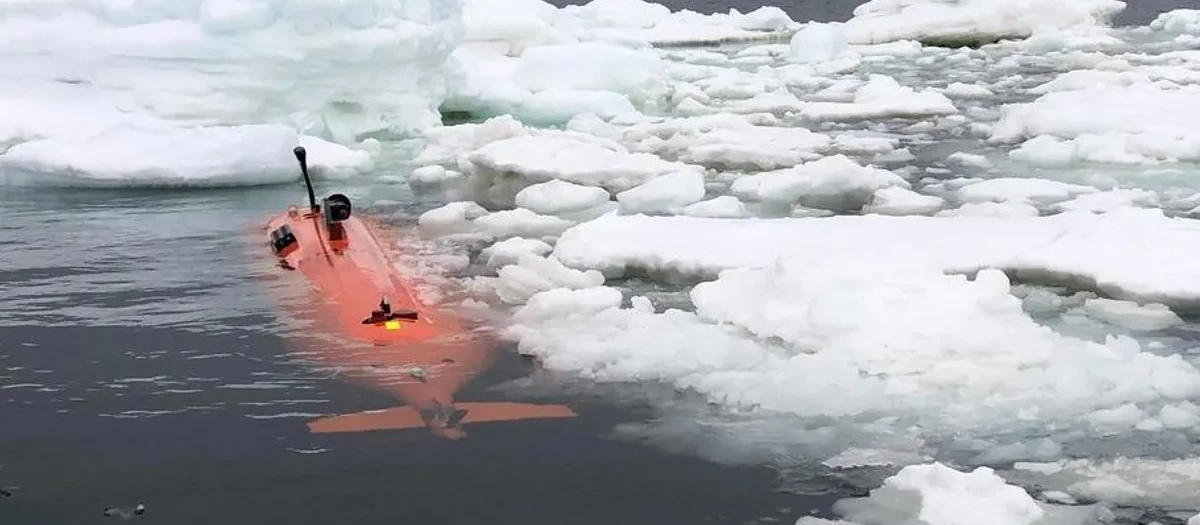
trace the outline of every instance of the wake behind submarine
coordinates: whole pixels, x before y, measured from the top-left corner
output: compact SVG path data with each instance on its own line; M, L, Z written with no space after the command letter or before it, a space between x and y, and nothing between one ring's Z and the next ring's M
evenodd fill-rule
M454 439L466 436L462 425L473 423L576 417L575 413L565 405L495 402L454 402L454 394L491 366L500 350L494 342L456 317L451 311L422 303L375 233L381 227L353 216L350 199L337 192L317 203L303 146L294 148L307 190L309 204L305 211L294 205L266 222L267 240L281 276L272 294L285 322L303 325L287 332L288 340L298 346L303 357L351 382L390 394L407 405L320 418L307 424L313 433L354 432L425 427L438 436Z

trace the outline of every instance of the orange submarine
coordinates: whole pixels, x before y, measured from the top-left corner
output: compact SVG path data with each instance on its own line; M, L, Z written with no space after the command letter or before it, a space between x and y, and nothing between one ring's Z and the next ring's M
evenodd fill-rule
M338 192L316 203L304 147L294 148L308 193L309 207L305 211L294 205L266 223L268 243L282 273L272 295L284 314L280 321L308 324L288 332L303 346L302 357L335 372L335 376L395 396L406 405L326 417L307 423L313 433L358 432L378 430L427 428L437 436L453 439L465 437L464 424L577 416L568 406L507 402L454 402L454 394L491 366L500 350L484 329L474 328L452 310L422 303L375 233L381 228L352 215L351 201Z

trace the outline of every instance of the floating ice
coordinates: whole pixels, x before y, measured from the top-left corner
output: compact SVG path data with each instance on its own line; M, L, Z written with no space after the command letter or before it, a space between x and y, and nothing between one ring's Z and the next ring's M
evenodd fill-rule
M446 169L439 165L431 165L415 169L409 176L408 181L412 186L435 186L444 184L452 180L459 179L463 175L459 172Z
M725 195L687 205L683 210L683 215L698 217L723 218L744 218L752 215L743 203L734 196Z
M1200 271L1184 250L1200 242L1200 222L1166 217L1158 210L1125 208L1106 214L1066 213L1045 217L924 217L846 216L812 219L781 219L727 220L686 217L605 216L566 231L555 247L555 255L569 266L613 272L627 267L711 275L728 268L765 268L792 246L805 246L805 257L814 262L851 253L867 259L889 246L908 246L926 253L948 272L969 272L984 267L1003 268L1037 280L1066 281L1123 298L1138 299L1192 308L1200 306Z
M990 468L980 467L969 473L956 470L939 463L906 466L896 475L885 480L883 486L872 491L869 497L838 500L833 509L860 525L890 525L898 523L919 523L929 525L1031 525L1042 519L1046 512L1025 490L1007 483Z
M1131 329L1150 331L1163 329L1184 323L1179 317L1163 304L1153 304L1141 305L1131 301L1123 301L1101 298L1095 298L1085 301L1085 309L1089 315L1108 322Z
M862 211L869 214L873 213L885 215L927 215L939 210L944 206L945 202L941 197L922 195L902 187L893 186L876 191L871 201L863 207Z
M294 123L307 133L351 143L359 133L383 130L405 133L440 124L437 107L444 95L443 65L462 35L460 0L409 0L389 3L361 0L330 3L318 0L285 2L218 0L153 0L134 2L82 0L61 0L50 2L5 2L0 9L0 58L6 65L5 75L24 83L51 85L63 79L73 79L99 92L121 95L125 109L134 109L173 119L202 120L209 124Z
M991 163L985 156L961 152L957 152L948 156L947 160L958 163L963 165L986 169L991 167Z
M488 214L488 210L473 202L468 201L450 202L440 207L424 212L418 219L418 224L422 229L443 234L456 233L463 233L472 230L471 221L477 218Z
M847 50L846 37L839 24L809 23L794 34L790 41L789 50L789 58L793 61L803 63L824 61L832 59Z
M243 126L195 128L114 126L88 137L43 139L18 144L0 156L0 177L15 178L31 184L90 187L155 186L215 186L270 184L300 180L300 175L291 151L300 144L310 149L312 172L315 176L344 176L368 169L372 166L370 154L314 138L300 136L290 127L279 125L247 125Z
M532 46L515 59L479 49L462 47L454 55L462 64L456 81L443 107L448 110L466 111L474 114L488 116L509 113L530 124L563 124L578 114L591 113L607 118L633 113L666 89L662 63L656 55L603 41Z
M929 45L955 47L984 44L1007 38L1024 38L1043 28L1065 29L1077 26L1093 26L1105 23L1113 16L1125 8L1125 2L1116 0L1072 0L1053 2L1044 2L1037 0L959 0L947 1L925 0L871 0L858 6L854 11L854 17L844 24L850 43L879 43L900 40L916 40Z
M1200 85L1170 89L1148 84L1140 83L1127 86L1100 85L1090 88L1050 92L1029 103L1014 104L1003 107L1000 119L993 128L990 140L997 142L1013 142L1030 139L1011 154L1014 158L1035 163L1057 165L1080 161L1135 164L1200 160L1200 133L1194 123L1200 120Z
M574 40L573 36L555 25L558 17L558 8L541 0L465 0L463 4L463 22L465 29L465 40L472 42L488 43L490 49L495 49L506 55L520 54L524 49L530 46Z
M494 238L505 238L518 236L525 237L552 237L558 235L575 224L575 222L557 217L537 214L526 209L519 208L514 210L508 210L491 213L475 219L472 223L482 232Z
M504 115L491 118L481 123L473 123L429 129L424 134L426 144L414 162L429 165L437 164L446 167L456 167L466 155L489 143L509 138L529 135L529 131L519 122L510 115Z
M847 210L859 209L869 201L877 190L890 187L909 188L909 183L894 173L877 168L861 166L843 155L834 155L792 168L746 176L736 179L731 186L732 192L743 200L796 203L808 206Z
M568 268L556 260L532 254L521 254L515 264L507 265L499 269L495 287L496 293L500 300L508 304L523 304L531 297L540 292L556 289L583 289L601 286L604 282L604 276L596 270L581 271Z
M732 9L726 14L703 15L692 11L672 12L664 6L639 0L593 0L582 6L566 6L560 12L573 20L569 24L585 28L589 38L615 41L662 45L696 44L760 40L777 36L798 25L778 7L766 6L745 14Z
M606 90L637 97L665 88L661 63L656 55L629 48L602 42L585 43L535 47L526 51L515 63L517 82L531 91L539 91L552 88L595 90Z
M662 175L636 187L617 194L620 212L628 214L676 214L686 206L699 202L705 195L704 173L696 169L686 169Z
M830 144L830 138L826 135L799 128L756 126L747 124L747 126L716 129L694 135L678 134L666 140L644 141L639 147L651 148L660 155L675 156L679 161L717 168L767 170L789 167L822 157L820 152Z
M911 88L902 86L894 79L885 75L872 75L869 81L855 92L853 101L848 103L834 102L813 102L804 104L799 112L802 117L813 120L847 120L894 117L915 117L954 114L958 110L946 95L933 91L918 92Z
M659 175L676 171L685 165L666 161L656 156L644 153L630 153L618 144L582 134L545 134L536 136L518 136L492 142L469 154L471 174L483 177L494 177L506 174L512 174L534 183L558 179L578 184L601 187L610 191L619 192L635 187Z
M452 202L424 213L418 219L418 224L422 230L430 234L463 238L470 240L486 240L495 241L514 237L545 238L557 236L576 223L570 220L558 217L538 214L524 208L520 208L489 213L485 208L471 201Z
M1040 215L1039 210L1032 205L1024 202L1005 201L1001 202L966 203L957 208L937 212L935 215L939 217L993 217L997 218L1012 217L1036 217Z
M960 82L952 82L945 88L940 91L949 97L970 99L977 98L989 98L994 96L993 92L985 86L974 84L968 84Z
M1149 25L1150 29L1170 33L1181 34L1200 35L1200 9L1177 9L1158 15Z
M486 262L487 267L494 270L507 265L516 264L522 255L529 254L540 256L544 256L552 251L552 246L543 241L518 237L513 237L494 244L482 250L480 255Z
M996 178L978 182L970 183L958 189L955 196L961 201L969 203L1004 202L1049 204L1067 200L1080 195L1084 195L1098 191L1092 187L1043 179L1025 178Z
M719 169L768 170L794 166L802 162L819 158L832 142L829 136L802 128L757 125L747 116L724 113L637 123L615 134L617 139L621 140L632 149L654 153L663 157Z
M599 206L609 201L611 196L607 190L592 186L586 186L555 179L549 181L532 185L523 189L515 195L515 204L519 206L544 215L556 215L564 213L576 212Z
M664 89L663 67L656 54L644 52L647 44L697 43L763 39L784 35L796 25L779 7L763 7L744 15L732 9L729 14L702 15L689 11L674 13L660 5L639 0L596 0L582 6L568 6L558 9L540 0L496 1L468 0L465 5L466 44L454 51L454 79L444 109L488 116L509 113L536 124L561 124L576 115L589 112L610 118L636 111Z
M1200 396L1200 372L1178 356L1162 357L1142 351L1134 340L1111 337L1102 344L1059 335L1030 318L1010 293L1007 277L995 270L981 271L974 280L944 274L939 266L903 250L872 247L871 256L847 252L831 256L824 246L807 246L802 238L788 254L764 268L724 271L717 280L696 285L691 294L697 313L669 309L661 313L619 308L620 293L554 290L552 307L533 296L528 310L518 310L506 334L517 340L520 351L541 358L545 366L604 381L661 381L696 392L718 405L841 421L837 427L855 427L855 435L893 436L914 431L923 439L971 436L1026 427L1035 433L1050 428L1102 433L1117 419L1131 427L1144 413L1124 411L1135 402L1150 406ZM726 253L744 248L707 235L705 240ZM1026 450L1043 456L1042 446ZM846 236L846 242L863 242L856 236Z

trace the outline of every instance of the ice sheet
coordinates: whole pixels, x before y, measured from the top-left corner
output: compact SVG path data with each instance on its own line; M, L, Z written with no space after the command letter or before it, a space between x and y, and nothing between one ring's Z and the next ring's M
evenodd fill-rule
M831 120L844 120L895 117L916 117L955 114L957 109L946 95L932 91L919 92L911 88L900 85L895 79L885 75L872 75L867 83L857 90L852 101L847 103L835 102L814 102L803 105L800 109L800 115L805 118L818 121Z
M747 41L787 37L797 25L778 7L763 7L745 14L732 10L726 14L703 15L690 11L672 12L662 5L636 0L596 0L581 6L572 5L559 9L539 0L510 0L505 2L468 0L464 4L465 45L455 50L450 70L454 72L445 108L486 117L508 113L524 121L544 125L560 125L574 116L589 112L609 118L643 109L645 102L661 93L664 77L657 55L646 51L646 46Z
M587 42L532 46L515 58L509 58L490 49L463 46L453 54L460 63L443 109L466 112L485 117L510 113L526 123L540 125L561 125L578 114L592 113L609 119L637 111L666 88L661 62L655 54L605 42Z
M833 155L792 168L749 175L735 179L730 186L731 192L744 200L792 204L799 203L803 205L841 211L857 210L872 199L876 191L892 187L909 188L909 183L899 176L886 170L857 164L844 155Z
M519 136L492 142L469 154L470 171L481 177L495 177L505 174L514 174L530 182L544 182L557 179L578 184L601 187L616 192L628 190L660 175L686 168L683 164L666 161L656 156L644 153L630 153L619 145L584 135L560 134L543 134L535 136Z
M745 14L731 9L728 14L705 15L688 11L672 12L664 6L639 0L595 0L581 6L568 6L562 9L563 14L573 19L571 23L585 27L592 38L663 45L696 44L766 39L795 28L796 24L779 7L766 6Z
M990 140L999 143L1011 143L1029 139L1010 155L1020 160L1049 165L1064 165L1071 162L1088 161L1123 164L1142 164L1200 160L1200 133L1194 124L1200 117L1200 86L1164 87L1147 83L1136 83L1128 85L1097 85L1085 88L1049 92L1032 102L1008 105L1001 110L1001 117L992 130Z
M1165 217L1160 210L1120 209L1107 214L1067 213L1045 217L921 217L845 216L810 219L725 220L685 217L606 216L566 231L554 249L557 257L570 266L614 272L629 267L660 271L713 275L723 269L768 267L784 252L801 246L813 261L848 253L867 257L888 246L910 246L929 254L945 271L968 272L987 266L1015 271L1035 280L1066 281L1119 297L1162 302L1172 306L1200 307L1200 269L1190 262L1187 247L1200 243L1200 222Z
M835 510L853 522L865 525L879 525L916 522L931 525L1033 525L1047 513L1024 489L1007 483L990 468L980 467L971 472L962 472L938 463L907 466L884 482L883 486L872 491L869 497L839 500L835 505Z
M871 0L858 6L854 11L854 17L845 23L848 40L852 43L879 43L905 39L952 47L994 42L1003 38L1022 38L1030 36L1036 30L1047 28L1064 29L1076 26L1091 26L1107 22L1111 17L1125 8L1125 2L1116 0L1067 0L1052 2L1033 0L959 0L947 1L925 0Z
M539 357L549 369L569 371L595 381L658 381L696 393L718 407L800 418L784 419L810 454L826 449L831 456L847 447L872 443L899 451L919 452L921 444L998 435L1053 432L1056 439L1077 439L1135 425L1149 416L1142 410L1200 396L1200 372L1179 356L1163 357L1145 351L1133 339L1108 337L1103 344L1060 335L1034 321L1010 292L1007 276L996 270L983 270L972 280L946 274L917 250L878 248L868 256L847 252L815 258L803 246L793 246L791 252L764 268L725 271L717 280L696 285L691 294L697 313L670 309L656 314L641 308L620 308L621 293L602 286L535 294L513 317L505 335L518 341L519 351ZM1057 456L1061 448L1052 439L1047 446L1023 448L1016 458Z
M301 145L309 150L311 172L314 177L343 177L370 169L373 165L370 154L312 137L301 137L291 127L280 125L255 125L220 127L178 128L166 126L143 127L119 124L90 136L36 140L15 145L0 157L0 179L26 184L83 187L160 186L171 187L233 186L282 183L300 180L300 173L292 153L294 147Z
M443 65L462 35L461 0L410 0L382 3L373 0L323 1L152 0L133 2L113 0L62 0L50 2L4 2L0 9L0 60L7 64L0 81L49 85L66 78L96 90L123 95L127 106L163 117L197 119L226 124L291 122L316 135L349 143L357 133L382 129L406 132L438 124L437 106L444 95Z

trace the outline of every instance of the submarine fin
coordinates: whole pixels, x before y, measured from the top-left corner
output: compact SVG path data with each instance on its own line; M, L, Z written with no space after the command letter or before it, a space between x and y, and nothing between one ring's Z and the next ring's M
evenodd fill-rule
M377 430L412 429L427 427L419 411L411 407L405 406L379 410L374 410L333 416L317 419L308 423L309 430L314 433L332 433L361 432Z
M468 402L464 403L455 403L454 407L460 412L465 411L465 414L459 416L461 424L539 419L556 419L576 417L576 413L565 405L543 405L526 403L504 402Z
M399 407L332 416L311 421L308 426L312 433L342 433L425 428L426 424L419 411L409 406ZM565 405L543 405L524 403L500 402L455 403L456 415L460 419L455 423L464 424L538 419L575 418L577 414Z

